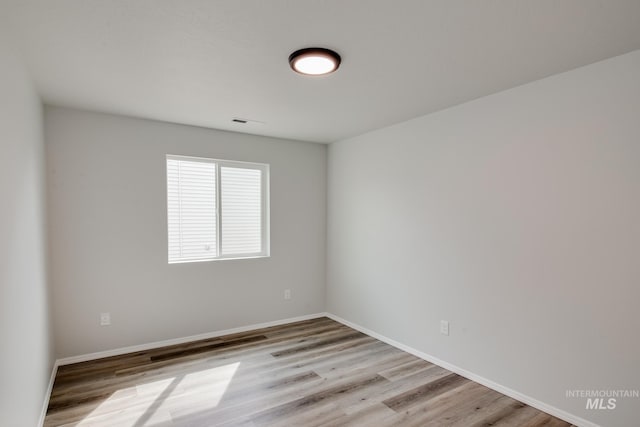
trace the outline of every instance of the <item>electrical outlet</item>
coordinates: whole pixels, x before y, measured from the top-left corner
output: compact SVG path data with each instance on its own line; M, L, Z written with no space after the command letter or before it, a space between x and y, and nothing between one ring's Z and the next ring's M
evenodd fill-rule
M106 312L108 313L100 313L100 325L102 326L106 326L111 325L111 320L110 313Z
M448 336L449 334L449 322L445 320L441 320L440 325L440 330L441 334Z
M286 300L290 300L292 296L291 295L291 290L289 289L285 289L284 292L284 299Z

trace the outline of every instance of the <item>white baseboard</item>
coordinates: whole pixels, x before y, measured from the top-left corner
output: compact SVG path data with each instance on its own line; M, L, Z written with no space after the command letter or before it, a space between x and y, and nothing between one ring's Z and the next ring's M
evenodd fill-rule
M44 400L38 425L39 427L43 426L49 403L50 398L58 367L58 363L56 360L53 365L51 374L47 389L45 393Z
M406 352L471 380L540 410L570 423L582 427L601 427L596 424L562 410L516 391L442 360L396 341L331 313L325 313L327 317Z
M141 351L145 351L162 347L180 344L232 334L244 332L301 321L327 316L326 312L313 314L279 320L257 324L248 325L230 329L222 330L184 337L154 342L132 346L92 353L62 358L56 361L56 367L76 363Z

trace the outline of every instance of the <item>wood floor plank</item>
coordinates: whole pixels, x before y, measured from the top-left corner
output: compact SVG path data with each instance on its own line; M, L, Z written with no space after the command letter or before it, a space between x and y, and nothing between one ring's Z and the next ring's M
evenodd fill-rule
M430 368L435 365L431 363L420 359L413 358L407 362L403 364L392 367L388 369L383 370L379 372L380 375L392 381L398 380L412 375L423 370Z
M520 402L502 395L497 401L495 405L491 405L488 407L484 407L476 408L478 416L479 414L481 419L467 419L467 424L457 423L461 426L482 427L488 427L498 425L502 422L506 422L510 423L523 414L522 410L530 407ZM525 412L525 417L529 418L526 414Z
M338 422L344 415L340 410L335 402L328 402L311 407L303 411L298 412L294 414L283 414L265 418L252 419L254 425L268 427L289 427L293 426L316 427L331 425L337 425Z
M201 347L186 349L180 349L150 357L152 362L178 358L179 357L195 355L200 355L200 354L222 349L235 347L249 343L255 343L259 341L267 340L267 337L263 335L241 338L233 340L220 342Z
M307 352L320 348L337 344L343 343L361 337L365 334L355 331L348 334L337 337L333 337L328 339L320 340L310 343L299 346L295 346L287 349L272 353L273 357L278 357L289 356L289 355Z
M430 368L417 372L405 381L396 381L386 384L382 387L377 387L373 386L368 388L361 396L359 401L353 402L349 402L349 406L346 410L347 413L354 413L374 404L381 403L385 400L399 395L415 388L416 384L427 383L441 378L450 374L450 372L438 366L435 365Z
M507 405L510 399L494 391L473 382L469 382L468 385L469 392L463 400L461 395L456 396L448 405L441 401L437 410L431 412L430 417L431 419L424 423L424 427L449 426L465 427L469 425L485 419L489 413L500 409Z
M451 372L449 375L419 386L413 389L392 398L384 400L383 403L395 411L402 411L403 409L417 401L424 401L434 396L439 395L453 388L455 388L467 381L465 378Z
M302 397L296 400L256 414L251 419L256 423L261 424L270 420L294 415L305 412L308 408L316 406L320 403L330 402L348 394L375 384L381 382L389 382L384 378L376 374L367 376L363 378L355 378Z
M330 424L332 426L358 427L363 426L389 427L399 425L397 422L398 414L382 403L376 403L367 406L359 410L336 419L334 423Z
M569 424L327 318L320 318L143 351L60 367L55 380L44 425L48 427L94 426L127 427L296 426L421 426L483 427L488 426L569 426Z
M401 416L399 419L400 425L411 427L422 427L429 422L432 425L444 425L444 419L452 408L468 400L478 398L479 394L479 389L476 384L471 381L467 380L466 381L458 382L455 387L445 387L440 389L442 393L431 393L422 399L412 401L410 405L404 406L400 412Z

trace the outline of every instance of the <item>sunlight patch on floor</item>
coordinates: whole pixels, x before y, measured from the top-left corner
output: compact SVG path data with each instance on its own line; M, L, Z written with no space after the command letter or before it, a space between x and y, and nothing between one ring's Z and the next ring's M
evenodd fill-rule
M84 427L112 426L116 425L126 427L159 426L171 424L171 411L177 410L181 412L197 403L198 408L214 408L218 405L228 388L240 364L239 362L222 366L181 375L117 390L82 420L76 425Z

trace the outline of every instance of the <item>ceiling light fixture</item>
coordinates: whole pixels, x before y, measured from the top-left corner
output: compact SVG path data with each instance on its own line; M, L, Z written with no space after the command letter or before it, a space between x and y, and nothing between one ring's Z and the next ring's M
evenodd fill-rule
M294 71L301 74L316 76L329 74L337 70L341 62L341 57L335 52L331 50L323 48L305 48L293 52L289 57L289 64Z

